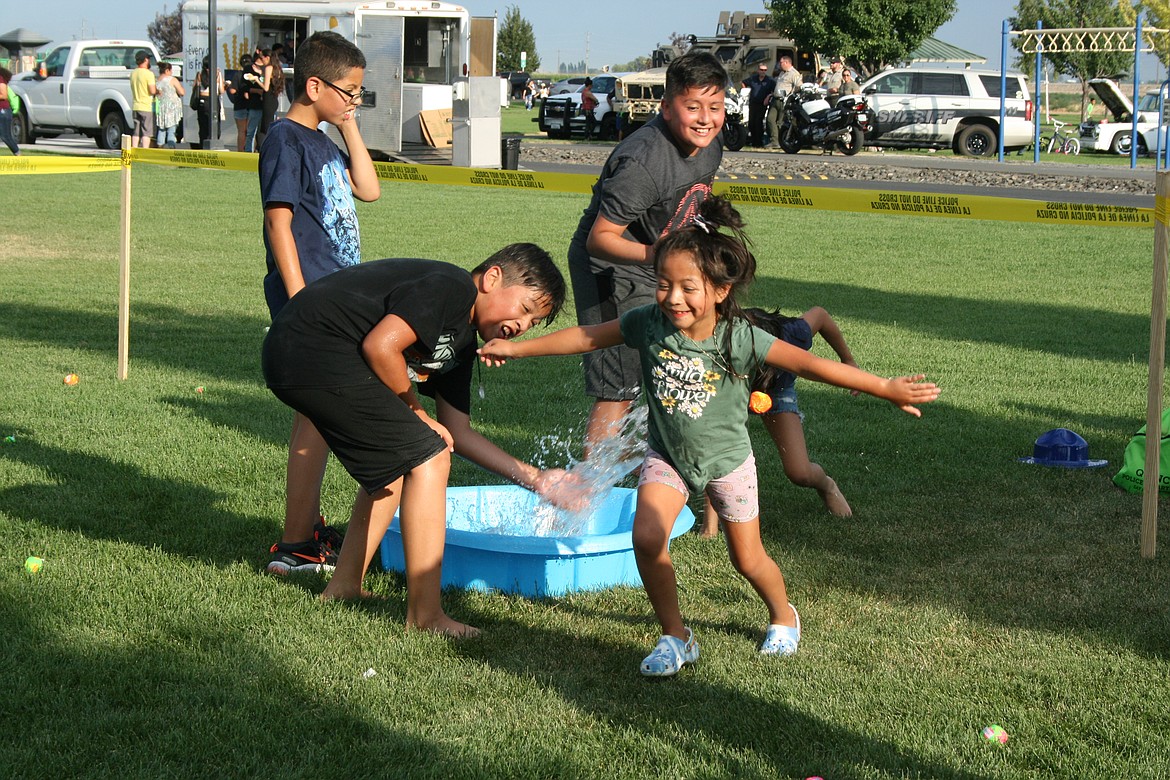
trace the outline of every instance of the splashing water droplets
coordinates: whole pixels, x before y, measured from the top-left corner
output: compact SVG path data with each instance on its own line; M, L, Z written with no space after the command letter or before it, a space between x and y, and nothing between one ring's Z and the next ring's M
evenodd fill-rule
M576 460L572 454L574 446L572 429L567 436L552 434L539 437L533 462L541 469L564 468L572 495L577 499L574 509L560 508L530 493L530 501L478 507L478 517L449 519L450 525L480 532L519 536L569 537L587 535L591 526L605 521L594 517L614 485L640 464L646 450L647 408L642 405L634 407L624 419L619 431L605 439L593 448L589 460Z

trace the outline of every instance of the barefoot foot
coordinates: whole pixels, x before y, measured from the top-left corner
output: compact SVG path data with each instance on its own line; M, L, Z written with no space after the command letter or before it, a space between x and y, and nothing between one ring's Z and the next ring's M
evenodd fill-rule
M851 508L835 482L835 481L826 476L827 488L817 490L829 512L837 517L846 518L852 517L852 512Z
M426 624L408 622L408 629L422 630L452 639L464 639L477 637L481 633L479 629L456 621L444 614L439 618Z

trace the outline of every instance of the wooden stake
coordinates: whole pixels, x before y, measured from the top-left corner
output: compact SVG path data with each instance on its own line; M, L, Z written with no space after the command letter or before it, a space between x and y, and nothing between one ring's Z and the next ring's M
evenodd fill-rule
M130 162L131 136L123 134L121 143L122 159L121 188L120 254L119 263L118 327L117 344L117 378L122 381L128 378L130 259L131 196L131 167Z
M1170 195L1170 172L1162 171L1156 174L1155 230L1151 315L1148 393L1146 433L1146 455L1143 490L1143 503L1140 548L1141 558L1155 558L1160 474L1161 424L1165 359L1167 303L1168 248L1170 248L1170 226L1167 221Z

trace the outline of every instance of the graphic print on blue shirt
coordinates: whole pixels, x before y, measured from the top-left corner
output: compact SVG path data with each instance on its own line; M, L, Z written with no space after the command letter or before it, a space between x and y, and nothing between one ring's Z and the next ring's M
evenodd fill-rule
M329 161L321 170L319 176L323 196L321 221L327 232L339 263L346 265L357 265L360 261L360 237L354 201L344 167L340 158Z

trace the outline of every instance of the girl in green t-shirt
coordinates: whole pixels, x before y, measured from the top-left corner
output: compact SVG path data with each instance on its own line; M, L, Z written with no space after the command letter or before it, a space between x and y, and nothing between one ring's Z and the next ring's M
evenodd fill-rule
M783 575L764 547L760 534L756 471L746 427L751 375L766 365L889 400L908 413L921 416L915 405L936 400L940 389L921 375L884 379L845 364L822 359L750 325L736 301L737 294L754 279L756 263L742 233L742 218L726 198L707 198L692 223L659 239L654 248L654 268L657 278L656 303L631 310L618 321L569 328L519 343L495 338L478 350L484 363L495 366L512 357L579 354L624 343L640 352L642 368L642 390L649 407L648 451L641 470L632 536L638 570L663 632L655 648L639 667L646 676L670 676L699 657L698 643L682 617L668 542L673 524L692 491L702 491L711 499L724 529L732 563L760 595L768 612L768 624L759 652L770 655L795 654L800 638L800 618L788 600Z

